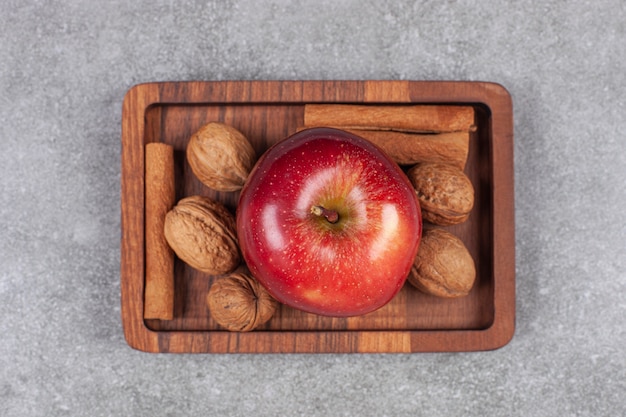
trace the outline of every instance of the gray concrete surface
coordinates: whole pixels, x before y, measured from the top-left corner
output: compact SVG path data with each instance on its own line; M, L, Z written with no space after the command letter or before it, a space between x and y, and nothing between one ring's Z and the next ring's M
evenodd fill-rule
M363 1L65 1L3 0L0 15L0 416L407 416L626 416L626 115L626 7L623 1ZM120 319L120 135L121 101L126 90L138 82L195 79L365 79L482 80L502 83L514 96L516 185L517 329L513 341L501 350L477 353L390 355L151 355L131 350L124 341Z

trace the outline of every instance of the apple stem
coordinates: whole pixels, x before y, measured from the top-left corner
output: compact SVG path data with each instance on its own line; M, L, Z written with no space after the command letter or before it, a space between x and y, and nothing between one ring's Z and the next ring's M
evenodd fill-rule
M333 224L337 223L339 219L339 215L335 210L331 210L327 209L322 206L312 206L311 209L311 213L317 216L323 216L329 223Z

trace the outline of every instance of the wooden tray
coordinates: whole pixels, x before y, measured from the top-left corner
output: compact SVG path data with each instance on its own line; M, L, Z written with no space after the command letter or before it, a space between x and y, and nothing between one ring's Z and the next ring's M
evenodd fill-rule
M281 352L318 353L341 352L428 352L489 350L505 346L513 336L515 324L515 278L512 102L508 92L501 85L479 82L359 81L226 81L222 82L172 82L141 84L130 89L124 98L122 120L122 190L121 295L123 328L128 345L136 349L149 352L256 352L260 353ZM248 137L259 154L269 146L293 133L303 122L304 103L436 104L469 104L475 107L477 130L472 136L466 172L475 186L475 206L468 222L447 228L465 241L477 264L477 282L468 297L450 300L423 295L408 284L387 306L365 316L350 318L329 318L305 313L283 306L265 326L250 333L235 333L221 330L210 316L204 300L214 277L198 273L177 260L175 268L175 319L170 321L143 320L144 264L144 145L149 142L165 142L175 147L177 199L193 194L203 194L222 201L235 212L238 193L217 193L203 186L192 174L183 154L190 134L209 121L219 121L233 125Z

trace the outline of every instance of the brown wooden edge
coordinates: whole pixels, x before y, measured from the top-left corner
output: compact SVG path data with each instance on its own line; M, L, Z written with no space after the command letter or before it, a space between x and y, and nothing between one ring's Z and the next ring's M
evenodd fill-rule
M512 100L510 94L499 84L484 82L412 81L221 81L215 82L191 81L138 84L131 88L124 97L122 116L122 193L121 284L122 320L126 341L132 348L148 352L197 353L384 353L492 350L506 345L513 337L515 326L515 264ZM236 333L223 331L207 332L156 332L147 328L143 319L143 281L135 278L144 276L144 241L132 239L144 235L143 214L144 188L143 167L144 118L147 108L157 103L184 104L220 103L325 102L392 102L439 103L448 102L482 104L491 112L494 208L493 231L494 236L495 316L492 326L483 330L453 331L394 331L268 332Z
M148 330L143 322L143 304L144 280L136 277L143 277L145 264L144 245L144 167L144 117L146 109L159 100L158 87L155 83L134 86L125 94L122 108L121 205L121 309L124 334L128 344L135 349L152 352L158 352L158 335Z

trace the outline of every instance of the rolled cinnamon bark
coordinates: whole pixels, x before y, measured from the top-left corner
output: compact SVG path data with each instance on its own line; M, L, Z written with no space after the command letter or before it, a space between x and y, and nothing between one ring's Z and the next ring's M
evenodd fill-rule
M333 126L346 129L355 128L374 130L390 130L419 133L435 133L463 131L468 132L475 130L475 122L474 107L465 105L359 105L337 104L306 104L304 112L304 126Z
M325 126L338 128L361 137L373 143L383 150L390 158L400 165L412 165L420 163L447 163L464 170L468 158L470 133L461 131L433 134L406 133L388 130L369 130L361 128L347 128L332 126ZM310 127L299 127L298 131L304 130Z
M162 143L148 143L145 147L145 257L146 266L145 277L144 318L153 319L172 320L174 315L174 254L167 242L164 235L164 220L167 213L175 204L174 152L172 146Z
M379 146L392 159L400 165L411 165L419 163L432 162L448 163L464 170L467 160L469 148L469 132L464 131L435 134L423 134L388 131L356 129L345 129L349 132L364 138Z

